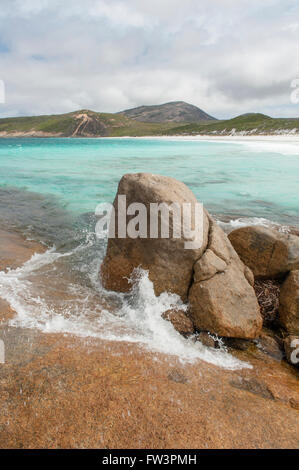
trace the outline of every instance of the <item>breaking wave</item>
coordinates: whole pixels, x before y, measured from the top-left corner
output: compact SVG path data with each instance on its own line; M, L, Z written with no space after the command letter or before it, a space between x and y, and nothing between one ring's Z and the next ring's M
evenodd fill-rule
M98 274L105 247L103 243L99 244L93 233L87 233L84 242L69 251L58 252L54 247L42 254L36 254L20 268L0 272L0 296L8 302L17 314L10 322L10 326L29 328L35 328L47 333L67 333L83 337L93 337L111 341L123 341L137 343L149 350L175 356L184 362L192 362L198 359L229 369L238 369L251 366L233 357L223 348L216 350L204 346L193 337L186 339L173 328L172 324L161 317L162 312L174 307L186 309L177 295L166 293L156 296L147 272L137 269L132 280L132 289L129 295L107 291L101 286Z
M236 218L224 221L222 220L217 220L217 222L222 229L227 233L228 233L236 229L248 226L262 226L268 228L276 228L279 232L288 233L290 230L289 226L279 224L273 221L260 217L239 217L241 218Z

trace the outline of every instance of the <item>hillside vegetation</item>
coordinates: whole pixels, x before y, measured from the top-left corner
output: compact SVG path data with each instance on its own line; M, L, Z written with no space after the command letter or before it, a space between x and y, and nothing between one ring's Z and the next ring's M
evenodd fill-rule
M48 115L32 117L5 118L0 120L0 133L14 134L18 133L32 135L55 135L68 137L123 136L132 136L157 135L173 126L173 124L167 123L145 123L132 120L121 114L98 113L88 110L79 111L60 115Z
M171 102L159 105L143 106L123 111L121 114L137 121L146 122L182 122L187 123L194 122L216 121L216 119L197 107L188 103L181 101L174 102Z
M239 116L229 120L218 121L211 123L199 124L193 123L182 126L176 126L164 133L168 135L192 135L196 134L207 135L228 135L234 133L253 134L274 134L286 132L299 132L299 119L277 118L272 118L263 114L255 113L250 113Z
M113 114L109 113L99 113L88 110L82 110L75 112L58 115L49 115L0 119L0 137L18 136L55 137L107 137L177 135L221 135L242 134L258 135L288 133L299 133L299 119L279 119L260 114L245 114L229 120L186 123L182 124L173 121L159 122L144 122L127 117L124 113Z

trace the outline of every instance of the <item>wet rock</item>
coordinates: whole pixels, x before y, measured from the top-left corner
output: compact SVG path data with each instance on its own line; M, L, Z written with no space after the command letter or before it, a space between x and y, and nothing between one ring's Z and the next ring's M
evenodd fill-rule
M223 338L224 344L231 348L244 351L248 350L251 345L253 344L252 341L238 338Z
M205 346L212 348L217 348L218 346L218 342L212 337L210 333L206 332L200 332L198 336L197 335L197 340L198 340Z
M291 270L299 268L299 237L289 234L281 233L271 229L259 226L249 226L232 231L229 235L230 241L243 262L247 266L251 269L256 278L273 278L282 276Z
M274 398L271 392L265 383L255 378L251 378L239 377L229 383L233 386L233 387L248 391L249 392L260 396L266 399L268 399L273 400Z
M16 315L16 313L10 306L6 301L1 298L0 299L0 323L4 321L6 321L12 318Z
M289 402L292 408L297 409L295 410L299 410L299 400L298 400L291 398Z
M287 336L284 340L284 348L286 356L287 359L289 363L298 367L299 367L299 336L289 335L291 336Z
M168 375L168 379L172 381L178 383L185 384L189 381L188 380L185 375L178 370L176 369L174 369L170 371Z
M11 269L15 269L21 266L28 260L36 253L42 253L46 251L45 247L39 243L32 241L26 240L21 234L13 232L9 232L0 228L0 271L4 270L8 267Z
M83 339L73 335L41 333L37 330L25 340L26 335L31 330L18 330L11 347L13 355L18 350L19 362L8 354L6 364L1 366L0 421L0 448L104 448L108 449L119 448L146 448L298 448L299 425L296 407L298 400L298 380L295 368L273 361L265 362L241 351L243 360L252 364L253 370L228 370L200 360L193 363L185 362L183 367L178 364L170 366L174 358L149 351L133 343L106 341L96 338ZM275 400L267 399L269 392L275 395ZM24 354L32 359L23 363ZM261 386L256 385L250 379L257 380ZM244 374L246 378L240 382L239 377ZM18 347L20 333L23 339Z
M174 327L178 332L184 336L188 336L193 334L194 332L194 328L193 324L191 320L186 314L183 310L178 310L172 309L166 311L162 314L162 318L166 320L171 322Z
M279 340L273 333L269 331L263 330L260 336L257 341L257 345L259 349L260 349L267 354L277 360L282 360L284 356L282 345Z
M295 335L299 335L299 270L295 270L290 273L285 281L282 286L280 294L279 319L281 325L287 330L289 334Z

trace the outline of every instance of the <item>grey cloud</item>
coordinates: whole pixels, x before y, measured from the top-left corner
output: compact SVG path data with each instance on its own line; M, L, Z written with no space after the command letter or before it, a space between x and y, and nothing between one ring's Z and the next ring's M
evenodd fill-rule
M185 100L200 106L209 113L221 117L227 117L248 111L270 112L274 115L299 115L299 107L290 104L290 81L299 76L298 59L299 41L298 37L299 9L297 1L253 0L249 3L244 0L201 0L152 0L148 2L137 0L69 0L1 0L0 22L1 44L5 44L7 50L0 52L0 78L6 82L7 102L0 105L0 115L53 113L66 112L81 108L112 112L133 106L176 100Z

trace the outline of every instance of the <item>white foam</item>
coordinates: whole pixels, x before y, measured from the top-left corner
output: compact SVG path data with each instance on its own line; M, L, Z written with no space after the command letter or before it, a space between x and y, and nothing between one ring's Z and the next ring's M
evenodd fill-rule
M250 148L256 152L260 152L264 153L266 152L273 153L277 153L283 155L295 155L299 156L299 144L295 143L268 141L250 141L246 140L242 141L241 140L236 143L245 145Z
M251 366L233 357L224 349L215 350L204 346L193 338L185 339L175 330L170 322L162 319L161 314L170 308L177 307L184 310L187 308L176 295L167 293L156 296L147 272L140 270L136 270L131 295L106 292L101 286L98 277L100 260L94 260L89 267L92 286L87 287L61 280L63 290L70 295L71 299L61 300L55 306L55 296L42 296L43 292L50 288L55 277L60 275L58 263L62 257L71 256L76 251L85 249L87 244L67 253L58 253L53 249L43 254L36 254L20 268L6 272L0 271L0 296L8 302L18 314L8 323L12 326L27 328L35 328L47 333L68 333L83 337L92 337L113 341L124 341L141 344L149 350L179 357L181 361L193 362L200 359L224 368L231 369L250 368ZM108 303L118 305L113 311L108 311L99 300L104 296Z
M218 225L227 233L231 232L233 230L244 227L249 226L263 226L269 228L277 228L279 232L288 233L290 230L288 226L283 226L275 222L269 220L265 218L257 217L240 217L242 218L232 219L226 222L220 221L222 220L217 220Z

